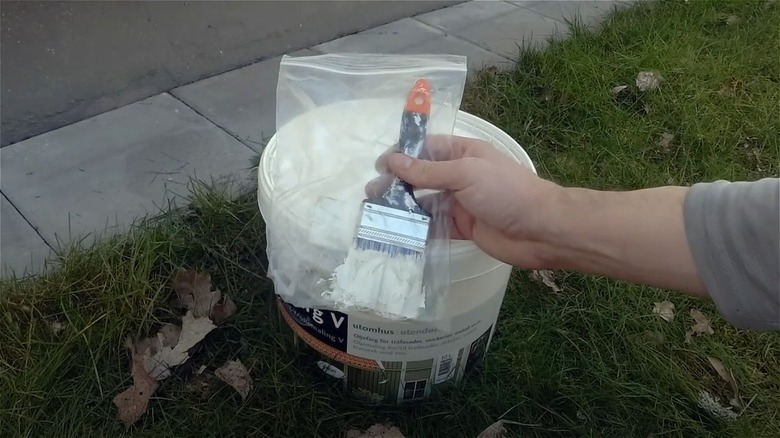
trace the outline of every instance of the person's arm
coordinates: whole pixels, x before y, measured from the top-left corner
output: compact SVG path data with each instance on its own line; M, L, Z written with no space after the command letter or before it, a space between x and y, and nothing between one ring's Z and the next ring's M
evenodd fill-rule
M550 218L545 229L541 234L541 240L548 244L549 253L544 255L551 267L607 276L631 282L678 290L706 297L706 290L698 274L691 252L687 243L683 215L683 204L688 189L683 187L662 187L626 192L612 192L573 188L562 189L557 199L551 201L544 216Z
M780 178L767 178L754 182L721 182L694 184L685 200L684 212L687 237L699 275L722 315L733 325L754 330L780 330Z
M757 330L780 330L780 179L768 178L760 181L731 183L723 181L689 187L665 187L625 192L604 192L573 188L562 189L560 198L550 203L546 216L557 219L549 221L541 239L549 244L546 256L552 267L602 275L627 281L683 291L713 299L724 317L735 326Z

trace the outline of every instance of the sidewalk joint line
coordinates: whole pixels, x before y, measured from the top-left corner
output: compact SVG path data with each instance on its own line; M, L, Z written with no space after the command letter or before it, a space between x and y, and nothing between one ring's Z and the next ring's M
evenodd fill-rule
M169 90L167 93L175 99L204 119L209 123L214 126L218 129L224 132L254 153L259 154L258 152L247 144L240 138L210 119L204 114L199 111L194 107L189 104L174 94L173 90Z
M492 54L500 57L510 62L517 62L517 60L510 59L506 56L483 47L476 43L459 36L451 32L432 26L417 19L417 15L411 18L424 26L429 28L439 33L443 36L448 36L466 43ZM414 45L410 46L414 48Z
M0 191L0 196L2 196L13 208L22 218L33 230L41 239L57 256L61 255L47 240L40 232L15 204L4 192Z

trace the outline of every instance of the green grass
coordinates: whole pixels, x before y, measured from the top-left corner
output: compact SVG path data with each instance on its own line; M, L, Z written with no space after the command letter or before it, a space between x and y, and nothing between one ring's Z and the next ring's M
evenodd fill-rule
M2 436L290 436L341 436L347 430L390 420L409 436L471 437L500 417L525 424L508 426L511 436L541 436L780 436L780 333L760 334L736 330L720 319L711 303L660 290L572 274L562 278L563 292L555 294L517 271L503 305L498 330L482 372L455 389L414 407L374 406L356 400L315 376L308 354L299 350L282 329L273 306L271 283L265 278L264 229L252 195L233 200L219 192L199 187L194 191L192 209L141 223L131 233L67 253L59 270L44 277L4 282L0 286L0 427ZM463 108L498 125L525 146L542 174L562 183L608 189L622 189L720 179L751 179L778 174L780 151L780 7L759 1L697 2L651 3L615 14L597 34L575 25L571 39L551 45L546 51L524 51L514 72L483 72L469 85ZM177 317L170 305L169 278L177 267L209 269L215 285L235 299L239 310L227 327L211 334L192 365L218 366L227 358L239 357L250 370L256 387L246 402L222 386L207 400L188 389L187 368L162 384L143 419L128 431L116 420L111 398L130 384L128 356L122 344L126 335L142 336ZM704 389L727 401L729 390L707 363L707 354L720 358L734 373L748 407L734 423L719 419L696 407L697 394ZM659 89L640 97L650 110L646 115L615 104L609 90L632 82L641 70L657 70L666 78ZM713 318L714 335L685 345L689 309L698 307ZM670 324L651 314L653 302L667 299L675 303L678 317ZM672 133L676 138L667 152L656 146L662 133ZM56 320L66 329L54 335L46 322ZM663 333L665 343L653 342L648 332ZM731 14L740 18L736 24L725 24ZM719 93L727 85L734 93Z

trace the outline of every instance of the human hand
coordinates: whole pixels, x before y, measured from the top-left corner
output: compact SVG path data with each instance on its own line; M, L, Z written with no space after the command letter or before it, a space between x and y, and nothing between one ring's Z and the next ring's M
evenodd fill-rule
M429 160L412 158L390 150L377 160L377 170L385 173L390 172L418 189L446 190L453 193L451 238L472 240L484 251L495 258L514 265L532 269L544 268L547 263L545 257L547 246L540 237L550 204L560 191L560 186L540 178L529 169L521 165L485 141L457 136L431 136L426 141L426 150ZM380 178L371 182L366 188L369 195L378 193L384 183Z

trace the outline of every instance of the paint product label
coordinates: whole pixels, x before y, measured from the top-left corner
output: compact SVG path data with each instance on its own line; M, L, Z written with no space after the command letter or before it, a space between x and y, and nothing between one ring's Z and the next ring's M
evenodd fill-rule
M360 313L349 314L335 311L296 307L278 299L280 314L296 335L320 354L322 360L318 365L326 375L343 380L345 388L367 397L401 402L420 399L428 396L435 385L458 381L482 361L490 343L504 294L502 289L468 312L453 317L451 331L445 331L420 323L379 320Z

